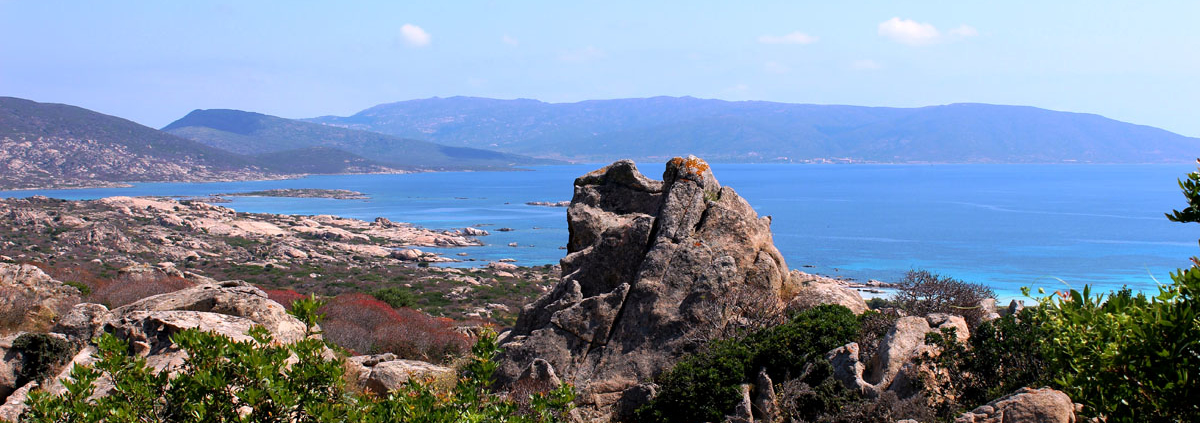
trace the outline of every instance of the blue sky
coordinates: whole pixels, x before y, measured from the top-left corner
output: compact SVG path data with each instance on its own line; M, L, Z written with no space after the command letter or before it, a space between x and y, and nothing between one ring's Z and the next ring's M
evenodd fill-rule
M522 2L518 1L364 2L20 1L0 0L0 95L74 104L159 128L196 108L238 108L292 118L350 114L379 103L437 96L465 95L504 98L531 98L553 102L663 95L745 100L908 107L964 102L1029 105L1050 109L1101 114L1119 120L1160 127L1189 136L1200 136L1200 2L1019 1L839 2L820 1L712 2Z

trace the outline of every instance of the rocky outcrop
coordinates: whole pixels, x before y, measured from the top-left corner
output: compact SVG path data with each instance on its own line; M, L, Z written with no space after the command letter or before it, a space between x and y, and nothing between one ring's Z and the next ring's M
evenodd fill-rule
M97 336L105 332L112 333L130 344L131 352L146 359L147 364L159 371L168 371L183 363L186 356L170 338L184 329L198 329L227 336L239 342L252 339L246 333L255 325L268 329L277 342L294 342L307 337L305 325L287 312L282 306L271 300L259 289L242 281L227 281L219 283L207 283L169 293L152 296L110 311L100 304L77 304L57 322L51 335L64 337L84 347L42 387L54 395L65 390L61 381L67 377L73 364L90 364L96 360L96 348L88 344ZM23 410L26 394L38 384L31 382L0 393L7 397L0 409L0 419L14 418ZM4 362L0 364L0 386L16 361L10 357L11 343L0 338L0 355L4 355ZM101 394L108 389L102 379L96 391Z
M54 279L35 266L4 263L0 263L0 313L4 314L5 325L12 326L8 329L45 329L49 322L79 301L80 293L76 288L66 285Z
M289 314L284 307L268 298L265 292L250 284L240 281L226 281L216 284L205 284L169 293L152 296L112 310L114 317L110 325L119 327L132 324L143 325L150 319L155 330L176 326L181 328L192 327L206 327L231 336L244 336L245 332L251 325L261 325L273 334L277 342L293 342L304 338L306 334L304 324ZM176 313L185 311L203 313L199 314Z
M399 359L392 353L378 355L356 356L348 359L349 364L357 370L358 376L359 388L373 392L379 395L384 395L403 386L409 380L413 378L446 378L455 373L454 369L420 361Z
M796 292L787 305L788 311L803 311L824 304L838 304L846 307L856 314L861 314L868 310L868 306L859 293L842 285L831 279L816 276L793 270L789 277L795 288Z
M1016 422L1039 423L1073 423L1077 421L1076 414L1082 406L1074 404L1068 396L1063 392L1048 388L1033 389L1029 388L1023 388L1016 392L998 399L961 415L955 419L955 423L999 423Z
M512 383L537 358L546 361L564 381L575 384L579 392L578 401L591 416L606 416L624 391L647 381L722 328L749 324L753 314L765 309L781 309L791 291L786 263L772 243L769 217L760 217L732 188L720 186L704 161L691 156L668 161L662 182L645 178L631 161L619 161L578 178L574 184L574 196L567 212L570 235L567 255L562 261L562 278L555 288L524 308L513 331L503 340L498 377L501 383Z
M833 350L826 355L834 369L834 377L849 389L874 397L885 391L892 391L902 398L910 396L918 391L918 379L926 377L938 377L934 369L918 365L916 360L923 355L935 356L940 352L936 347L925 343L926 334L939 331L945 328L954 328L958 341L963 342L970 338L966 323L962 317L948 314L932 314L923 318L914 316L901 317L881 341L878 352L868 364L860 360L860 346L856 343L851 343Z

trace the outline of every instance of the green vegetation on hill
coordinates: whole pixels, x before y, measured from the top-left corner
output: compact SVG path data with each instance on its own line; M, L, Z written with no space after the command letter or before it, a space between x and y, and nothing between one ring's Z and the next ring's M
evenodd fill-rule
M0 148L5 154L0 159L0 188L31 188L51 186L85 186L116 182L159 181L196 181L200 180L262 178L271 173L254 159L215 148L119 118L68 105L44 103L9 97L0 97Z
M312 160L319 160L320 166L335 166L340 160L361 161L365 164L405 169L443 170L464 169L501 169L516 165L549 164L553 161L475 148L455 147L371 132L294 120L250 112L217 109L213 110L196 110L163 128L164 131L232 152L265 158L269 161L282 160L286 162Z
M1040 162L1055 163L1067 160L1108 163L1174 162L1200 149L1200 140L1145 126L1129 124L1090 114L1060 112L1030 107L981 104L957 104L917 108L896 108L798 104L752 101L734 102L683 97L663 97L588 101L556 104L524 99L508 100L460 97L405 101L375 106L348 117L324 116L309 121L432 141L455 146L495 149L513 153L598 161L626 158L667 158L690 153L713 160L753 162L843 158L882 162Z

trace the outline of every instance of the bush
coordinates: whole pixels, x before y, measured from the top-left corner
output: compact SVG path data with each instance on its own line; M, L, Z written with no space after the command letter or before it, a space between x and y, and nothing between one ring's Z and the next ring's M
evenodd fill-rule
M1042 351L1053 372L1053 381L1074 400L1085 404L1085 414L1104 417L1109 421L1200 421L1200 373L1200 305L1196 302L1200 289L1200 268L1192 268L1172 273L1173 284L1161 287L1157 296L1147 298L1144 294L1132 295L1092 296L1087 285L1082 292L1073 290L1060 296L1042 297L1036 310L1041 327L1050 334L1042 340Z
M893 300L899 307L912 315L923 316L932 313L949 313L963 316L971 330L978 326L986 312L980 306L980 301L987 298L994 298L995 294L991 289L981 284L969 283L948 277L943 277L924 270L908 272L899 284L898 290Z
M307 298L306 296L291 289L268 289L263 291L267 294L268 298L282 305L286 308L290 310L291 306L295 301Z
M92 292L87 298L89 302L104 304L110 308L114 308L129 304L150 296L177 291L194 286L194 283L183 278L157 273L152 273L143 275L124 275L112 280L99 280L92 288Z
M419 311L407 308L396 309L370 295L355 293L340 295L332 299L320 310L328 316L323 326L327 338L345 348L361 353L374 354L392 352L403 358L443 363L466 352L471 343L467 336L456 331L453 321L435 318Z
M941 354L935 358L923 357L921 361L930 362L937 368L944 370L947 377L940 386L929 387L945 400L939 404L939 415L950 419L960 414L1024 387L1045 386L1050 369L1040 352L1040 342L1049 335L1042 330L1032 308L1026 308L1017 315L1011 315L983 323L972 333L968 345L958 341L956 336L949 336L949 332L927 334L926 343L939 347Z
M388 287L376 291L372 295L377 299L386 303L394 308L411 307L415 304L416 298L409 290L396 287Z
M756 331L741 337L710 342L701 352L682 358L673 368L657 377L656 381L660 386L659 395L649 404L638 410L639 421L682 422L721 421L725 415L732 413L740 397L738 391L739 385L753 381L760 369L765 369L772 379L778 381L804 376L811 386L819 386L830 372L805 371L807 363L822 361L825 353L852 340L859 330L858 318L845 307L837 305L823 305L800 313L784 324Z
M497 364L493 361L498 351L495 334L487 331L475 346L456 383L450 390L439 390L422 381L410 380L405 386L383 397L347 393L341 360L325 360L322 340L309 338L288 344L277 344L266 330L257 326L248 333L254 339L236 343L226 336L189 329L175 334L172 339L187 356L174 374L153 372L144 358L127 355L127 344L108 333L98 339L99 360L92 366L77 366L63 383L67 390L59 396L39 390L31 393L22 421L46 422L117 423L152 421L189 422L334 422L367 423L402 421L425 422L563 422L574 398L572 388L566 384L546 394L532 396L528 413L516 413L517 405L510 399L490 392L487 387ZM305 300L293 307L311 327L318 320L315 301ZM113 388L104 396L89 400L95 389L93 383L102 377L111 379Z
M12 343L13 349L21 353L21 365L15 386L21 386L30 381L41 382L53 373L56 368L69 360L74 351L72 347L66 340L43 333L26 333L17 337Z

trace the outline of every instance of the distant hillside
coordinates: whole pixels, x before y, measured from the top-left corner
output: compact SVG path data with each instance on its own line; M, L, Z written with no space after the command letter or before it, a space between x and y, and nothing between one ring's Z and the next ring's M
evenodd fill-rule
M299 149L322 148L325 153L358 158L369 157L369 164L416 170L464 170L501 169L516 165L550 164L554 161L481 149L443 145L371 132L293 120L244 111L215 109L211 110L196 110L163 128L167 132L215 147L241 154L258 156L268 155L274 159L285 159L293 156L282 152Z
M455 146L487 148L514 153L600 162L625 157L660 159L683 154L696 154L710 160L743 161L819 161L833 159L885 162L1027 163L1048 162L1146 163L1191 161L1200 149L1200 141L1156 128L1125 123L1090 114L1059 112L1031 107L978 104L957 104L916 108L889 108L796 104L753 101L742 102L668 97L589 101L555 104L531 100L499 100L482 98L452 97L397 102L373 107L348 117L324 116L309 121L426 140Z
M36 102L17 98L0 97L0 188L63 187L109 185L118 182L153 181L191 181L249 179L259 179L273 176L274 171L255 164L255 160L169 134L123 119L68 105Z

